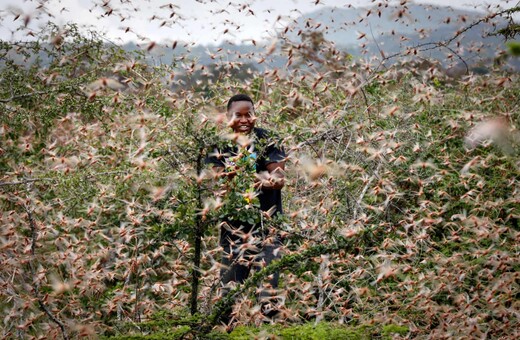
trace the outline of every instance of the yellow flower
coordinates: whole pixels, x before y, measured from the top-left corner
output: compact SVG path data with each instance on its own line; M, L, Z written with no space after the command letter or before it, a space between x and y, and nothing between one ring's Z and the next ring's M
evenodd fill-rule
M242 195L247 203L250 204L257 195L258 197L258 193L255 192L251 190L248 190L248 191L242 194Z

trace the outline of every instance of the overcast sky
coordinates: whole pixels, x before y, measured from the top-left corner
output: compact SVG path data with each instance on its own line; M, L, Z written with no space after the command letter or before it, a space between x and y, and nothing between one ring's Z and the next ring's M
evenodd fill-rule
M39 31L48 20L60 25L71 22L91 26L111 40L118 43L132 40L139 42L164 42L183 41L207 44L216 44L225 39L238 42L270 40L275 30L279 29L291 19L325 6L345 7L349 5L357 7L369 7L382 0L318 0L252 0L248 1L228 0L73 0L31 0L20 3L21 0L0 0L0 39L7 40L27 39L29 31ZM509 8L517 4L520 0L415 0L416 3L452 6L459 8L485 10L487 6ZM28 27L13 33L26 22ZM385 1L396 4L400 1Z

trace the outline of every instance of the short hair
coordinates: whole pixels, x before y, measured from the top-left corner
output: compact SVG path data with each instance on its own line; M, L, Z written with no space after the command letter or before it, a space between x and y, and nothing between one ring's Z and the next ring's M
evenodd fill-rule
M229 111L230 108L233 102L244 101L249 101L253 106L254 104L252 98L245 94L236 94L230 98L227 104L227 110Z

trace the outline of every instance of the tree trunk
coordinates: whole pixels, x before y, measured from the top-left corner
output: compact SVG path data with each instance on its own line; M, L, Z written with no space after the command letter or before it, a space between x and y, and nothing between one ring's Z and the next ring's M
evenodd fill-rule
M204 226L200 215L196 215L195 220L194 243L194 256L192 272L192 281L191 288L192 286L190 301L190 311L192 315L196 314L198 310L198 294L200 271L202 244L202 238L204 234ZM200 147L197 159L197 176L201 175L204 149ZM202 186L197 182L197 209L202 210L203 206L202 197Z

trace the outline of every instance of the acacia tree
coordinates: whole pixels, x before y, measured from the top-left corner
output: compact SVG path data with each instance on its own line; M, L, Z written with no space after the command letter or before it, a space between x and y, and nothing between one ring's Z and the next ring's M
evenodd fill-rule
M183 188L194 188L197 176L191 172L194 165L200 167L203 147L198 137L198 113L192 108L186 109L190 104L169 91L162 79L167 70L155 71L139 61L139 55L129 56L113 45L109 48L96 36L82 37L74 26L60 31L52 26L42 33L41 40L31 43L3 43L3 55L8 57L2 70L2 156L2 203L5 244L2 260L3 308L7 314L5 334L41 334L46 328L61 333L65 337L97 331L103 324L110 325L116 320L138 320L156 310L157 303L165 309L183 306L184 292L174 301L169 300L174 286L187 286L191 269L190 240L200 247L200 223L196 213L201 201L199 188L195 204L190 195L178 208L176 202L162 202L172 192L176 192L179 179L194 181ZM55 44L45 44L51 35ZM195 160L189 150L193 146L196 154ZM173 163L180 159L179 167Z

